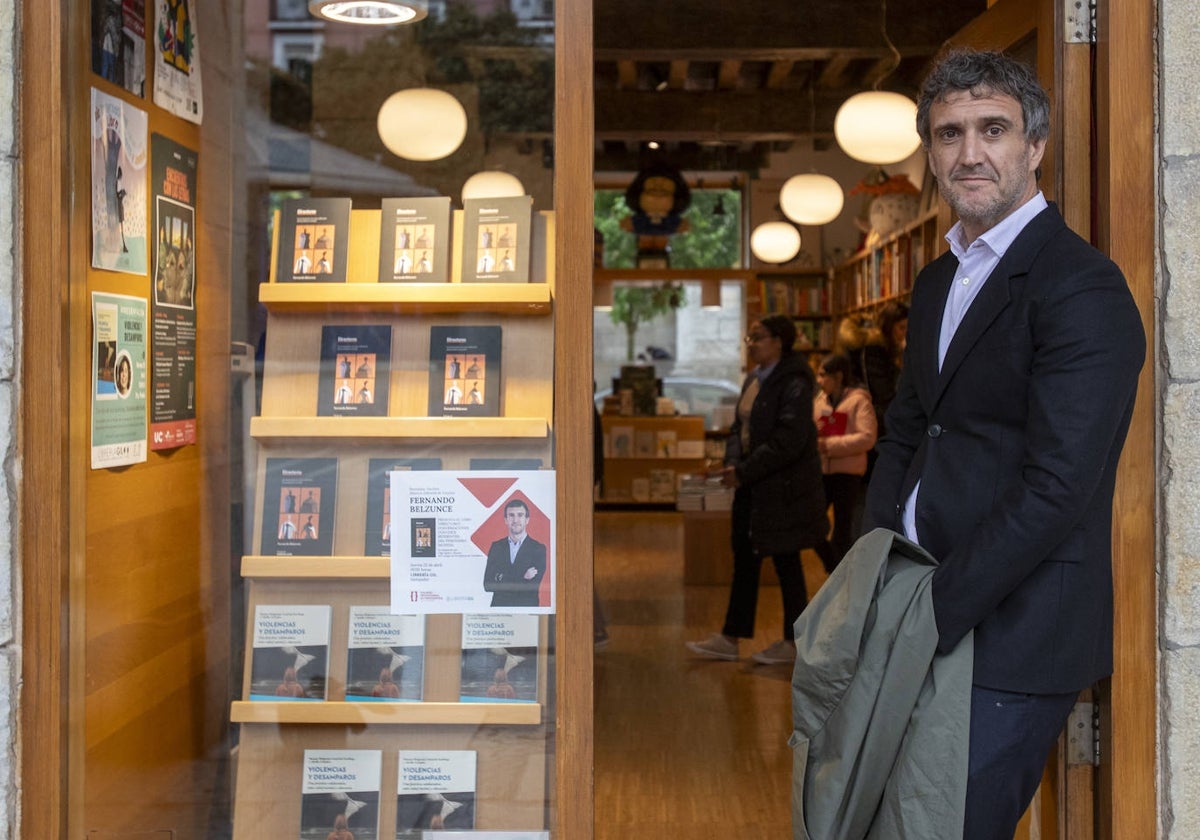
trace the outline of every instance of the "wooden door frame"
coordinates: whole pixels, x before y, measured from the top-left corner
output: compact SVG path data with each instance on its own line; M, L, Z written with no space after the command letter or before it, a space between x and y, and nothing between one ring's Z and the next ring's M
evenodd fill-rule
M17 218L21 263L20 385L37 381L37 388L18 388L18 435L23 478L19 492L22 623L19 712L21 819L26 836L67 837L69 795L68 624L70 522L69 473L69 377L46 373L44 359L51 359L65 374L69 355L69 302L70 172L66 136L71 98L66 33L69 23L68 0L21 0L18 111L20 116L19 181L22 206ZM41 370L31 369L35 356L25 351L25 336L36 337Z

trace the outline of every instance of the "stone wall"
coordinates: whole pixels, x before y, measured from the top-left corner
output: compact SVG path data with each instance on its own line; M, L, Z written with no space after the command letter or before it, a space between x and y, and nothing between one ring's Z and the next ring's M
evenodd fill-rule
M15 92L16 16L14 3L0 3L0 838L17 837L14 826L17 812L17 768L16 727L17 685L20 669L17 643L15 637L17 603L14 573L17 564L12 535L16 532L16 427L14 381L17 366L14 333L17 304L15 277L17 270L15 210L17 204Z
M1195 768L1200 765L1200 728L1195 711L1200 691L1200 422L1200 268L1200 252L1195 227L1200 218L1200 102L1195 93L1200 82L1200 31L1196 27L1191 3L1165 1L1160 8L1160 140L1161 144L1160 269L1160 368L1163 373L1162 401L1161 506L1162 561L1160 582L1161 616L1160 803L1162 836L1171 840L1200 837L1200 791L1195 782Z

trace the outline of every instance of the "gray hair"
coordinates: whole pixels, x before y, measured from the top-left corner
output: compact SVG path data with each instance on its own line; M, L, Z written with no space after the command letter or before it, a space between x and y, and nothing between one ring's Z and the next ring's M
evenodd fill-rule
M923 144L928 147L931 141L930 110L933 103L956 91L969 91L973 97L979 98L996 93L1011 96L1021 105L1026 139L1030 141L1043 140L1048 137L1050 128L1050 100L1033 71L1027 65L1000 52L956 48L944 54L936 63L922 84L917 108L917 130Z

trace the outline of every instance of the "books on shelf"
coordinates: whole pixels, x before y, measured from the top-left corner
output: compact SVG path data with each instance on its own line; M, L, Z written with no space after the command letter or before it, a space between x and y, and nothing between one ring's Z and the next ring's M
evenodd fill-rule
M347 671L345 697L346 701L386 702L419 701L423 698L423 684L425 657L425 619L423 615L393 615L387 606L351 606L349 612Z
M476 752L468 750L402 750L398 754L398 769L396 811L397 815L396 840L421 840L423 831L448 829L469 830L474 828L476 789Z
M320 701L326 699L331 608L327 605L260 605L255 606L253 622L249 698L255 701Z
M532 470L539 470L543 468L543 461L539 458L531 458L516 457L512 458L496 457L471 457L468 463L468 469L475 470L523 471Z
M450 199L444 196L410 198L391 198L382 200L379 277L381 282L448 282L450 278Z
M306 749L304 753L299 837L303 840L349 837L359 840L380 840L379 809L382 754L381 750L319 749Z
M672 429L660 429L655 431L655 456L659 458L674 458L678 456L679 443L676 430Z
M468 199L463 202L464 220L462 282L530 282L532 200L531 196L513 196L500 198Z
M537 679L539 620L537 615L499 614L464 614L462 622L460 702L537 702Z
M261 543L261 554L280 556L315 556L332 555L334 515L336 500L337 458L266 458Z
M347 261L349 246L349 229L351 202L350 198L304 198L285 200L281 210L278 254L276 268L276 282L345 282L347 277Z
M390 556L391 538L390 480L389 474L393 471L441 470L441 458L404 458L390 459L369 459L367 484L364 554L368 556Z
M319 367L317 416L386 416L388 408L391 330L388 325L341 325L337 326L323 326Z
M632 393L632 414L651 416L656 414L656 400L659 394L659 386L655 367L647 365L623 365L620 369L620 375L613 380L613 392L619 394L625 391Z
M654 429L643 429L639 428L634 430L634 456L640 458L651 458L655 457L655 451L656 435Z
M473 325L469 326L432 326L430 331L428 415L433 416L500 416L500 394L502 335L500 326Z
M608 451L604 454L608 457L617 458L628 458L634 456L634 432L632 426L610 426L608 440Z
M649 502L674 502L676 497L676 472L671 469L651 469L649 473Z

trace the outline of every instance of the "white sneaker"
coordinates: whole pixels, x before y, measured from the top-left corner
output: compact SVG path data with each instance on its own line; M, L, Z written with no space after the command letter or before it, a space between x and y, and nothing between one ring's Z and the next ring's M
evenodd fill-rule
M694 653L704 657L729 661L735 661L739 658L738 653L738 644L736 640L732 640L720 633L715 633L707 639L702 641L690 641L685 643L687 648Z
M796 657L796 650L794 642L786 640L779 640L762 650L753 654L752 659L757 663L766 665L779 664L794 664Z

